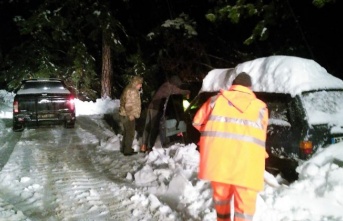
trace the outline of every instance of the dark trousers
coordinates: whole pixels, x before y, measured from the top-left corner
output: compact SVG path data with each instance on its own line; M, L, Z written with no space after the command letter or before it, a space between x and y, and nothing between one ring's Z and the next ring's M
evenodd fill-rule
M159 133L159 122L162 114L160 111L153 109L148 109L147 112L146 120L142 138L142 144L146 145L148 149L151 149L154 145L156 141L157 137Z
M129 117L125 116L120 116L120 118L123 128L123 137L121 149L121 152L125 154L128 154L133 152L132 145L134 139L135 131L135 120L130 121Z

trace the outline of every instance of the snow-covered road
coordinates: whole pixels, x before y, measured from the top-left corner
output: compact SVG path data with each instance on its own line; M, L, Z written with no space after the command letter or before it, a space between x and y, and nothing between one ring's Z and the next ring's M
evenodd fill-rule
M138 189L133 187L132 181L126 177L131 168L137 168L137 161L142 160L141 154L125 158L118 152L99 151L97 147L111 137L113 133L106 123L101 118L84 116L78 118L75 129L66 129L59 125L55 126L25 129L22 133L12 133L9 122L1 134L0 149L1 156L0 161L1 168L0 175L0 220L86 220L124 220L131 220L133 212L136 220L154 220L150 213L145 214L144 198L127 200L137 195ZM115 161L120 161L116 168L108 168L108 165L116 165ZM111 164L102 161L102 157L104 161L112 160Z
M0 221L53 221L57 220L70 221L151 221L216 221L216 213L213 207L212 195L209 182L197 179L199 155L195 144L184 144L176 143L164 148L157 142L149 155L137 154L126 158L119 152L121 135L115 133L118 125L114 125L113 131L103 119L109 117L119 109L119 100L99 99L95 102L77 102L78 113L76 127L72 129L65 129L61 126L56 126L27 129L20 133L12 133L12 108L13 94L0 90ZM298 168L299 180L287 186L281 176L268 176L264 190L259 193L256 212L253 221L305 220L321 221L326 220L343 220L342 206L343 180L343 142L321 149L311 160L305 162ZM137 150L139 141L135 140L133 147Z

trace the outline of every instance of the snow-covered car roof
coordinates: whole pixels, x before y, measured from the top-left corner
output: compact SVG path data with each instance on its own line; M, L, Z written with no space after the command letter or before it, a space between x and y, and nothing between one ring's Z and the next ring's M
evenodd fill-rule
M248 73L252 78L252 89L257 92L285 93L294 96L305 91L325 89L343 89L343 81L327 72L326 69L321 66L313 60L291 56L271 56L267 57L264 57L238 64L235 68L221 69L217 69L211 70L203 80L201 91L217 91L229 87L234 79L239 73L244 72Z

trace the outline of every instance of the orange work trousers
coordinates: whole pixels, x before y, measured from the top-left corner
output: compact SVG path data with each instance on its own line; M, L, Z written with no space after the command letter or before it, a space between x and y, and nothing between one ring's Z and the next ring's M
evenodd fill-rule
M216 210L217 216L217 221L231 221L231 215L234 221L253 221L253 216L255 212L256 206L256 201L258 192L254 190L238 186L223 183L215 182L211 182L213 192L213 196L214 204ZM234 214L231 214L231 203L232 196L234 201Z

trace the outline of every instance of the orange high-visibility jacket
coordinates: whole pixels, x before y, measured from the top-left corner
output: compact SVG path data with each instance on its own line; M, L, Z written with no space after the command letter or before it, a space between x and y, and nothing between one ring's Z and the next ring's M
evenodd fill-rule
M255 94L248 88L240 85L232 85L229 90L221 90L218 95L209 99L197 112L193 120L193 126L201 132L200 143L200 161L198 178L245 187L259 191L263 189L263 176L265 168L265 158L268 156L265 149L266 133L268 121L268 111L265 103L256 98Z

